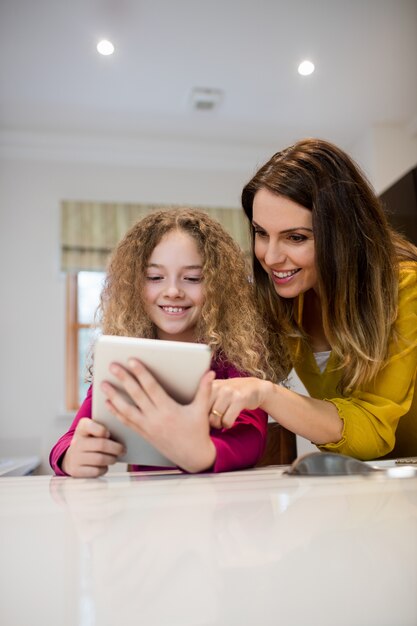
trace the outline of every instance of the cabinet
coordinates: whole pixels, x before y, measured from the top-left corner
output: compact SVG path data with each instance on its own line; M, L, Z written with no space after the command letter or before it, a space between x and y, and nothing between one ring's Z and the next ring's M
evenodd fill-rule
M393 227L402 233L412 242L417 245L417 165L379 196L387 213L389 220Z

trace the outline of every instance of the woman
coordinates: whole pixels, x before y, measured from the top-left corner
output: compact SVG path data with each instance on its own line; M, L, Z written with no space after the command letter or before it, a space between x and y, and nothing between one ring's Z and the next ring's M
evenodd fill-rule
M328 142L316 139L305 139L274 155L255 175L243 189L242 204L252 230L254 279L258 305L268 332L271 355L285 363L288 372L292 366L311 396L306 398L288 388L254 378L214 382L213 408L224 416L221 423L231 425L242 407L261 407L282 426L308 439L323 450L346 454L364 460L390 455L394 457L417 455L417 405L416 382L417 352L417 248L389 226L377 197L355 163L341 150ZM212 415L212 425L219 423Z

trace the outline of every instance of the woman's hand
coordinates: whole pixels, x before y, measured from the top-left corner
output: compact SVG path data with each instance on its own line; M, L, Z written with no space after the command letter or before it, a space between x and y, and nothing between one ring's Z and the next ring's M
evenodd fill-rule
M243 378L219 379L214 381L212 387L210 419L210 425L215 428L230 428L234 423L239 414L243 409L254 410L261 406L268 391L272 383L253 377L241 377Z
M107 397L107 407L123 423L135 431L178 466L189 472L195 472L207 470L215 463L216 449L209 435L210 430L209 417L211 389L214 373L209 371L202 378L194 400L189 405L182 405L173 400L164 390L148 370L137 359L130 359L127 368L113 362L110 369L134 404L129 403L117 389L108 382L102 383L102 389Z
M61 465L63 471L70 476L86 478L100 476L106 473L109 465L116 463L119 456L124 453L124 448L122 444L109 439L110 434L106 427L96 422L89 418L81 418L76 427L72 441L63 458Z
M227 428L232 426L241 411L245 409L252 410L259 408L263 409L271 418L292 432L305 438L317 445L322 445L339 442L343 435L344 424L334 404L326 400L321 400L303 395L272 382L251 377L243 377L223 380L214 380L212 387L210 422L211 426L217 428Z

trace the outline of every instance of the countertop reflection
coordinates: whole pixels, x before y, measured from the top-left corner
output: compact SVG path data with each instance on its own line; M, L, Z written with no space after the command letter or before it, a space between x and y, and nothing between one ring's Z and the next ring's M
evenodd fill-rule
M343 476L322 478L286 476L280 466L215 475L114 473L100 479L78 479L38 476L0 479L0 506L1 578L0 622L6 626L78 625L83 626L178 625L267 625L300 626L312 624L339 626L417 626L417 478Z

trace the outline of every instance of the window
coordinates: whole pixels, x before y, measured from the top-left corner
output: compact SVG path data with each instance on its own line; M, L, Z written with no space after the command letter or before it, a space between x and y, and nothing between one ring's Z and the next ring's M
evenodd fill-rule
M88 354L96 335L94 320L96 310L99 303L99 298L105 276L105 272L93 271L81 271L67 274L67 336L66 359L67 383L67 409L72 410L78 409L86 394L89 383L85 380L87 373L86 367Z
M69 411L77 410L85 396L88 385L85 381L86 373L86 359L95 336L94 318L104 277L104 270L110 253L131 226L148 213L173 206L72 201L62 201L61 206L61 270L67 273L67 288L66 305L67 311L66 334L66 404ZM218 219L244 250L249 250L249 231L247 222L241 209L214 207L199 207L214 218Z

